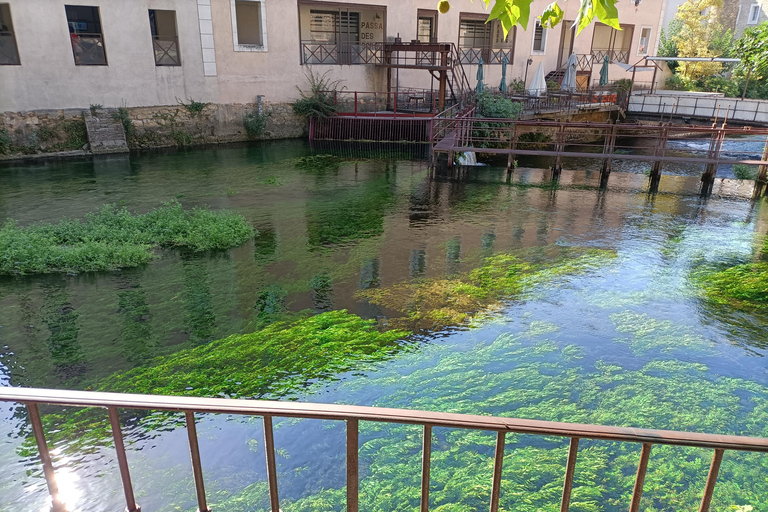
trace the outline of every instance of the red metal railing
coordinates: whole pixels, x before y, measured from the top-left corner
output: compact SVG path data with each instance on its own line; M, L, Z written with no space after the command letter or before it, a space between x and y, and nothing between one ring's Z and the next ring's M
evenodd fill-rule
M580 439L606 440L641 444L641 449L633 491L629 507L630 512L638 512L650 453L654 444L708 448L714 451L699 511L708 512L724 450L768 452L768 439L747 437L556 422L499 417L329 404L126 394L22 388L0 388L0 400L21 403L27 408L55 512L65 512L65 506L59 501L54 469L48 449L38 405L45 404L73 407L103 407L108 411L128 512L138 512L141 508L136 504L117 408L127 409L184 412L199 511L209 512L197 439L195 413L213 413L263 416L264 425L268 487L272 512L279 512L279 496L272 417L305 418L344 421L346 425L346 488L348 512L358 512L359 472L359 421L422 425L423 429L421 512L428 512L432 429L438 427L492 431L497 433L490 499L490 512L498 511L506 433L517 433L570 438L570 444L560 505L561 512L568 512Z

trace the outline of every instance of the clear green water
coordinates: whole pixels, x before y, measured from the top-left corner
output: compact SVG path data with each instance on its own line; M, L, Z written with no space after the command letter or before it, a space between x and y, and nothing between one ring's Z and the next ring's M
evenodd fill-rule
M768 209L739 198L695 198L695 179L664 177L661 190L684 192L650 197L641 191L644 177L615 174L606 194L585 187L597 179L591 171L563 173L563 182L575 187L557 190L504 184L501 169L479 168L467 182L428 179L425 162L400 159L361 159L319 169L298 168L294 159L311 153L302 142L0 168L0 221L11 217L23 224L80 216L108 202L121 202L140 212L176 197L187 207L206 205L240 211L261 233L254 241L226 253L189 258L170 251L146 268L100 274L0 279L0 383L14 385L83 389L116 372L253 327L256 305L264 289L279 284L291 310L337 310L382 320L398 314L356 298L360 290L388 287L423 277L439 278L480 267L486 257L532 247L571 245L615 250L619 257L585 274L560 276L467 327L417 336L396 356L326 380L314 380L287 398L569 421L765 436L768 416L768 376L763 358L768 337L768 319L707 305L687 277L701 263L748 261L768 228ZM316 421L281 421L275 426L283 510L342 510L344 502L344 427ZM208 415L198 425L207 487L215 510L258 510L264 506L264 454L260 421ZM144 510L190 510L196 507L184 432L169 421L149 431L129 420L126 431L137 498ZM421 443L418 428L361 425L361 500L367 510L403 510L417 508ZM494 435L436 428L433 447L432 510L485 510L489 496ZM558 510L567 446L563 439L508 436L501 501L504 510ZM572 511L626 510L640 447L598 442L581 442ZM113 448L92 442L85 453L71 450L74 439L55 445L61 485L74 510L116 510L123 507ZM655 447L651 457L642 510L693 510L702 489L711 452ZM46 489L34 454L18 456L27 425L20 409L0 405L0 511L44 509ZM768 456L727 454L719 480L714 511L741 504L768 510ZM537 183L546 173L521 168L513 181ZM725 179L715 189L739 195L750 191ZM318 294L317 282L331 282Z

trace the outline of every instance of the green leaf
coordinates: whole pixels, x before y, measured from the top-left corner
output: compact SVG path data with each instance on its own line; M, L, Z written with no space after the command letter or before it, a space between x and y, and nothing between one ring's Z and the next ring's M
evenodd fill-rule
M594 4L594 11L598 18L601 22L618 30L621 30L618 18L618 11L615 5L616 0L597 0Z
M545 28L553 28L562 21L564 15L564 11L560 8L557 2L552 2L544 11L540 17L541 21L541 25Z

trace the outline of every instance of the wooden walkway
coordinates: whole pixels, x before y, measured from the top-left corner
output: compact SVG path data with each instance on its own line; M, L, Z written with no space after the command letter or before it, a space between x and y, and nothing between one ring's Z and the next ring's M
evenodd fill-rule
M730 127L724 121L722 125L702 126L659 124L650 125L554 121L536 121L468 117L434 118L433 123L433 163L439 168L453 165L455 152L475 152L508 155L507 171L512 173L515 156L547 156L553 159L553 179L559 179L563 158L603 159L600 187L607 187L613 160L631 160L650 163L650 191L657 191L664 163L679 163L703 166L701 194L706 196L711 193L718 167L722 165L749 165L759 167L755 193L756 197L768 191L766 184L768 172L768 128ZM727 154L723 149L725 139L746 136L767 137L761 158L747 158Z

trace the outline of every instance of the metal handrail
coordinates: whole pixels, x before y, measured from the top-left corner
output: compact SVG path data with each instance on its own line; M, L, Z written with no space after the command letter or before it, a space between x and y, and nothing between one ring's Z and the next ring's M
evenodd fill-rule
M66 406L107 408L118 458L128 512L138 512L141 508L135 503L117 408L144 410L185 412L199 511L208 511L196 434L194 413L212 413L262 416L264 420L267 472L272 512L279 512L279 500L272 421L273 417L303 418L346 421L347 430L347 511L357 512L359 483L358 452L359 421L422 425L424 430L422 476L421 511L428 511L431 432L433 427L440 427L495 431L497 438L490 504L490 511L497 511L506 433L514 433L569 437L570 445L560 511L568 511L579 440L588 439L640 443L642 447L630 508L631 512L638 511L650 451L653 444L711 448L715 450L699 512L708 510L724 450L768 452L768 439L762 438L584 424L373 407L328 404L129 394L6 387L0 389L0 401L23 403L28 410L54 509L64 512L65 506L58 499L58 490L38 408L39 403Z
M497 47L493 45L475 45L471 47L458 47L458 53L460 61L465 64L477 64L482 57L484 64L501 64L506 56L508 64L512 64L514 56L514 47Z

